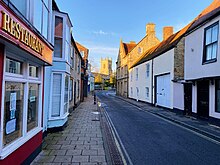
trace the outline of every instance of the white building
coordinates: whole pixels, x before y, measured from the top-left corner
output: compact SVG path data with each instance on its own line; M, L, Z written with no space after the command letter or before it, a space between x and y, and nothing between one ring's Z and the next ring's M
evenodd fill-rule
M134 65L130 68L129 73L129 97L138 100L154 104L160 106L172 109L184 110L184 91L182 81L184 77L183 68L184 44L184 40L183 35L189 26L174 34L165 35L164 40L160 43L143 54L142 57L137 60ZM172 33L172 27L164 27L164 34L167 30Z
M191 98L189 106L189 111L198 116L207 118L212 119L220 119L220 72L219 68L220 64L220 56L219 41L220 37L219 30L219 24L220 18L219 14L220 8L219 10L220 2L215 0L209 7L202 12L202 16L196 20L189 30L186 36L185 51L185 72L184 76L186 81L190 83L189 87L189 94Z

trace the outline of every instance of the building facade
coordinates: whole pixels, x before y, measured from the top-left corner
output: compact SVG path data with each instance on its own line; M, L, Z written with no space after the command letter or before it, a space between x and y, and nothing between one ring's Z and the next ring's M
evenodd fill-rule
M87 72L88 66L88 61L89 49L88 49L82 45L76 42L77 47L83 59L82 58L81 65L81 89L80 100L83 101L84 101L84 97L87 97L88 95L88 76Z
M78 106L80 102L80 95L81 83L80 85L81 77L81 64L82 58L80 53L72 36L71 37L71 57L70 61L71 67L71 71L69 87L69 112L72 112L74 108Z
M0 119L0 164L14 164L15 162L18 164L24 163L29 164L34 157L41 151L42 138L43 131L42 124L45 109L43 108L44 100L44 74L45 76L44 67L52 65L52 56L53 48L51 44L51 39L50 35L51 31L52 11L52 0L47 1L41 0L29 1L31 0L17 1L11 1L5 0L0 2L0 7L1 11L0 15L1 19L0 30L1 35L0 40L0 98ZM40 11L44 10L44 15Z
M127 84L128 78L128 68L127 70L128 64L128 54L136 45L136 43L132 41L129 43L124 43L121 39L119 49L118 58L116 64L116 94L122 96L127 97L128 93L128 88Z
M55 6L53 6L52 29L52 42L54 45L53 62L53 66L45 68L45 83L44 108L47 112L44 118L44 130L52 129L57 128L62 128L68 120L69 110L69 87L71 72L71 48L72 50L71 41L71 30L72 26L71 22L67 13L62 12Z
M142 101L150 103L155 105L172 109L184 110L184 98L183 100L184 94L183 86L182 82L184 78L184 40L183 36L188 27L187 27L178 32L174 34L172 27L163 27L164 35L163 41L149 50L139 59L136 62L129 70L129 97L134 99L138 101Z
M142 55L148 50L159 43L160 42L158 38L156 36L155 28L155 24L151 23L148 23L146 26L146 35L140 42L136 44L133 42L129 43L131 44L126 44L120 43L120 48L118 56L118 60L116 63L117 67L116 72L117 77L116 80L116 88L117 94L124 97L128 97L128 85L129 79L128 72L128 68L130 68L134 63L137 59L141 58Z
M187 84L185 87L188 92L189 97L185 100L189 99L186 105L188 108L189 113L192 113L200 117L212 120L213 119L220 119L220 87L220 73L219 69L220 63L219 59L220 57L219 41L220 37L219 28L219 24L220 18L219 13L220 1L214 1L211 5L202 12L200 17L196 19L195 23L192 26L189 30L186 36L185 53L185 72L184 76Z

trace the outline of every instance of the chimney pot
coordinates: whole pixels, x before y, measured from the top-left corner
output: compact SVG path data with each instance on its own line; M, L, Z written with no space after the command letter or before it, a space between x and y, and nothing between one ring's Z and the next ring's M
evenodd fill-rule
M163 28L163 40L165 40L170 37L173 33L173 27L171 26L167 26Z

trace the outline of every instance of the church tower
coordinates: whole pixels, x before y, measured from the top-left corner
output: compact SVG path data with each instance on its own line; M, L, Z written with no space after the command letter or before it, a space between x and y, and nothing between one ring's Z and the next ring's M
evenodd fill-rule
M110 58L101 58L101 66L100 73L102 74L109 75L109 77L112 73L112 59Z

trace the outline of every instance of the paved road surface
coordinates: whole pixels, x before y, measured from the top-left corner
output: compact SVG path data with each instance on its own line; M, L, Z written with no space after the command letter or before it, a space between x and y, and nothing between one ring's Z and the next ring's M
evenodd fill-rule
M136 107L114 96L114 94L107 92L100 92L96 94L106 106L106 110L112 121L127 152L133 164L138 165L183 165L215 165L213 164L220 165L220 145L216 142L201 136L189 130L183 128L175 124L160 118L149 113L141 111Z

